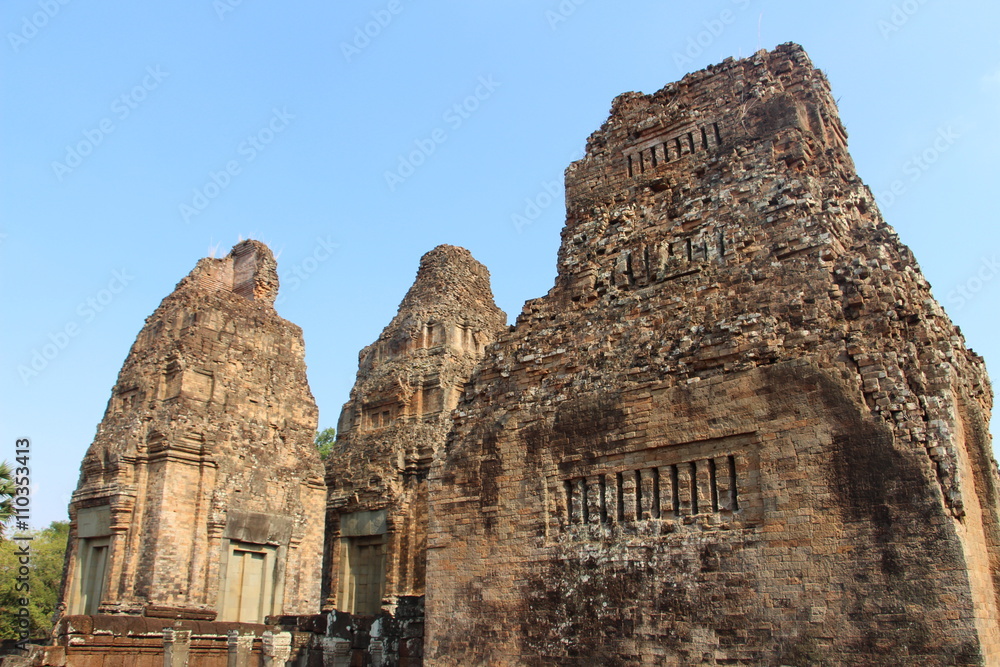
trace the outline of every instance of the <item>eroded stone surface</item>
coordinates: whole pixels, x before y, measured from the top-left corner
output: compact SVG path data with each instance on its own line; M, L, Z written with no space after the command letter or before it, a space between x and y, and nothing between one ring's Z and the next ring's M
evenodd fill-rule
M96 436L83 461L80 482L70 505L71 535L64 599L68 613L94 613L96 604L86 610L87 579L97 573L102 545L107 545L101 612L261 622L268 613L315 613L320 603L320 570L325 492L322 466L314 447L317 409L307 382L301 329L278 316L273 307L279 284L272 253L258 241L243 241L225 259L202 259L146 321L122 368ZM247 592L252 590L250 560L263 561L257 593L267 599L246 606L240 619L225 611L227 567L231 578L246 557Z
M601 665L988 665L1000 663L998 477L987 428L993 397L984 367L936 302L912 255L884 221L853 167L827 81L797 45L787 45L690 75L652 95L624 94L567 175L567 214L555 288L527 304L512 330L493 302L487 271L464 250L444 245L427 254L396 318L360 356L357 382L342 413L336 450L326 465L327 498L312 442L317 415L305 378L300 331L273 313L277 282L273 257L260 243L242 243L225 260L203 260L147 321L122 371L73 498L67 595L71 613L78 613L85 550L108 545L108 573L100 611L163 618L212 619L220 608L232 547L276 551L283 627L297 629L289 655L378 664ZM126 624L85 641L130 648ZM293 617L319 608L319 555L324 554L325 617ZM90 616L72 616L59 632L68 640ZM68 650L56 646L54 664L71 664Z
M567 212L555 288L526 305L515 326L489 352L461 401L447 448L431 470L427 603L429 664L742 664L975 665L1000 663L997 479L987 427L993 396L982 364L938 305L910 252L883 219L855 172L827 82L799 46L787 45L692 74L652 95L629 93L616 98L608 121L589 138L586 156L567 169Z
M327 608L350 612L375 613L380 604L372 599L357 607L351 581L366 564L348 564L351 538L386 557L381 597L392 607L398 597L424 594L427 513L426 478L431 461L438 455L452 422L450 417L464 386L487 347L506 327L506 316L494 303L487 270L464 249L443 244L422 257L415 282L401 302L397 315L374 343L360 351L358 378L339 420L336 450L327 461L328 506L327 515Z

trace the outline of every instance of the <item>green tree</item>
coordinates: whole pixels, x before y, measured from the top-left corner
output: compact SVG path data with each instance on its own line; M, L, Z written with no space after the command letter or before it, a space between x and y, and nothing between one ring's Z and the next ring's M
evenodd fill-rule
M69 522L56 522L42 530L35 530L20 534L18 538L0 541L0 639L20 639L18 623L23 601L27 601L27 614L30 621L30 639L41 640L47 638L52 629L52 621L58 598L69 531ZM23 560L28 560L27 588L23 576L19 580L19 570Z
M328 458L332 452L336 437L336 428L330 427L317 432L315 442L317 448L321 459L324 460Z
M14 483L12 471L10 465L5 461L0 462L0 539L3 538L6 526L10 522L14 515L13 498L16 492L16 486Z

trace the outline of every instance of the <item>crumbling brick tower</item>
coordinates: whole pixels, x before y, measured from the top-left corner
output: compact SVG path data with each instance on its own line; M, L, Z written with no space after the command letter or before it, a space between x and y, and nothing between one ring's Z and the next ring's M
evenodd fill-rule
M427 523L427 472L452 425L451 414L464 386L486 348L506 327L506 316L494 303L487 269L462 248L442 245L422 256L416 280L404 298L394 319L383 331L376 342L360 351L357 381L341 414L335 451L327 460L327 485L326 608L354 614L368 615L380 613L385 602L388 611L394 611L402 596L424 595Z
M273 306L279 285L272 253L258 241L243 241L224 259L203 259L146 321L122 368L97 435L83 461L80 481L70 505L71 535L63 595L64 612L71 614L116 613L261 623L268 614L307 614L319 611L324 492L322 465L313 445L318 413L306 380L302 330L278 316Z
M795 44L695 73L649 96L630 92L615 99L609 120L588 141L586 156L567 169L567 212L555 286L546 296L527 303L514 328L493 347L466 391L445 453L431 471L426 648L429 664L1000 665L998 626L998 480L987 427L993 398L984 367L934 300L909 250L899 242L855 172L827 81Z

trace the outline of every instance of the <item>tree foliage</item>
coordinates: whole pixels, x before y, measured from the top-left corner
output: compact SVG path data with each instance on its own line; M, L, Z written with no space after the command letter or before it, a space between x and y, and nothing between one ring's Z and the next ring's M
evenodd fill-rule
M18 623L23 601L27 601L26 612L30 622L30 638L35 639L46 639L52 629L52 621L58 598L63 572L64 560L69 531L69 523L56 521L45 529L19 533L16 539L5 539L0 542L0 639L20 639ZM19 580L19 569L24 559L28 560L27 591L23 577ZM25 558L24 549L29 553Z
M321 431L317 431L315 443L320 455L320 458L324 460L328 458L332 452L336 437L336 429L331 426Z
M12 469L6 461L0 462L0 539L3 538L7 524L10 522L14 515L13 498L16 492L16 486L13 479Z

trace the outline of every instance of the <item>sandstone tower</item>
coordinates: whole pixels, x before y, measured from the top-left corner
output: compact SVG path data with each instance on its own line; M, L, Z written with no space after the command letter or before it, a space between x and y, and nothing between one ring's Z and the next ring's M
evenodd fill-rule
M433 458L439 454L452 423L451 415L464 385L486 349L506 327L506 315L494 304L488 271L463 248L442 245L422 257L416 279L400 306L397 314L375 342L360 352L357 381L340 417L335 451L326 462L328 484L326 567L326 608L351 614L374 615L385 605L393 612L403 597L422 596L426 589L427 474Z
M566 175L567 211L554 289L526 304L514 329L489 350L459 405L447 446L431 470L427 584L427 663L437 665L695 665L975 665L1000 664L998 480L987 428L993 397L982 363L936 303L912 255L882 218L869 191L857 177L827 81L797 45L787 45L695 73L651 95L623 94Z
M305 378L301 332L273 311L277 280L273 255L260 242L240 242L225 259L203 259L147 321L124 365L73 496L62 621L38 665L339 665L1000 665L1000 481L987 430L993 395L983 366L931 295L930 287L856 175L827 81L795 44L689 75L651 95L623 94L566 175L567 213L554 288L527 304L512 329L493 301L487 270L460 247L440 246L423 257L415 283L379 339L361 352L357 382L341 415L337 444L324 470L313 446L317 412Z
M122 368L97 435L83 462L80 481L70 505L71 534L63 599L66 614L122 614L261 623L270 614L316 613L320 600L320 571L325 494L322 466L313 444L318 413L306 379L301 329L278 316L273 306L279 285L272 253L258 241L243 241L224 259L203 259L146 321Z

